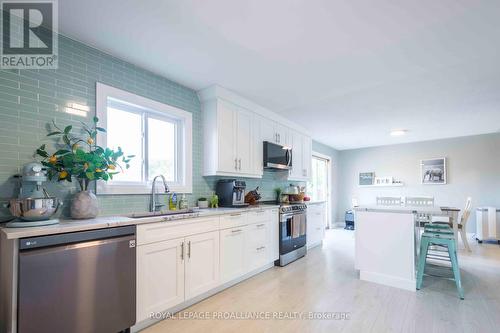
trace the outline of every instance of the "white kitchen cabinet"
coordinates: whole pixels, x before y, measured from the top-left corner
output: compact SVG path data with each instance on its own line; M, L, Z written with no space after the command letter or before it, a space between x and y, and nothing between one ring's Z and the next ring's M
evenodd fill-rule
M325 231L326 223L326 215L325 204L319 203L321 204L314 204L308 205L307 212L307 247L310 248L321 244L323 240Z
M247 230L245 242L246 244L246 257L247 271L251 271L263 266L268 262L269 258L270 242L269 225L268 221L260 223L249 225Z
M253 122L254 120L251 113L250 113L240 108L236 113L236 152L238 161L238 172L245 174L251 174L255 172L254 167L253 160L254 156L252 154L254 145L255 145L253 138L253 128L254 130Z
M278 209L273 209L269 211L269 229L270 245L270 249L269 253L270 257L269 261L272 262L279 259L279 213Z
M263 121L261 123L261 135L262 141L266 141L282 145L289 145L289 129L285 126L278 123L272 120L262 117Z
M292 148L292 168L289 173L289 180L302 181L308 181L311 176L312 148L312 141L310 137L303 134L299 132L291 130L290 133L290 145Z
M184 301L184 262L183 250L184 238L165 241L149 244L137 247L137 322L148 319L151 313L160 312L179 304Z
M206 233L190 236L185 238L185 243L187 246L185 264L185 293L186 299L190 299L218 286L219 282L219 232L215 231L214 232Z
M253 113L237 105L222 99L217 99L203 104L204 144L204 176L240 176L257 178L261 178L263 170L254 161L258 158L262 159L262 156L256 156L257 152L254 148L260 140L260 131L254 131L257 127L257 118L253 116Z
M247 230L247 226L241 226L239 227L233 228L220 231L220 272L221 282L224 283L237 278L243 275L247 272L245 258L245 239Z
M311 177L312 161L312 141L311 137L303 135L303 139L302 158L302 165L304 180L309 181Z
M237 171L237 166L236 138L235 123L237 123L237 113L233 105L221 100L217 102L217 108L215 116L217 123L217 136L218 150L220 153L216 156L218 157L217 166L217 170L221 172L231 173Z

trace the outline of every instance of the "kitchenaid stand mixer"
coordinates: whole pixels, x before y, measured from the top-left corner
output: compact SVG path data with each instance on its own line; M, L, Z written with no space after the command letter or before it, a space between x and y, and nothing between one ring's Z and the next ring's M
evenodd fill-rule
M50 225L59 223L59 219L52 219L52 217L57 211L59 207L62 203L56 198L50 196L42 185L47 179L46 171L42 165L35 162L26 164L23 168L22 175L17 176L20 182L18 197L10 200L8 204L11 214L18 218L11 222L7 223L6 227L26 227Z

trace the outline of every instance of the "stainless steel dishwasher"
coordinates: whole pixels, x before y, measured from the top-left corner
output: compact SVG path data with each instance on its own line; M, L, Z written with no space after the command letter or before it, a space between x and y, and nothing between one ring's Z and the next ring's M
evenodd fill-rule
M40 332L105 333L127 332L136 322L136 271L135 226L112 228L20 239L19 250L18 333Z

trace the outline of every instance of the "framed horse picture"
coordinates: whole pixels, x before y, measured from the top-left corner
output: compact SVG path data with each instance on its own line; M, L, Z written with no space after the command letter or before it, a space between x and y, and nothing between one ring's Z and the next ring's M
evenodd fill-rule
M438 158L434 159L421 160L421 184L427 184L442 185L447 183L446 158Z

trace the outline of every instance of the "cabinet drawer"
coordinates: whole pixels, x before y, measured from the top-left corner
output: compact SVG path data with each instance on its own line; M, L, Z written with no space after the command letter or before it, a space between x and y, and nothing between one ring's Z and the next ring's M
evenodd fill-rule
M248 223L264 223L269 221L272 217L272 210L266 209L256 209L253 211L248 212Z
M172 222L161 222L139 225L137 227L137 245L142 245L166 240L183 237L196 234L219 230L219 217L215 217L209 217L188 219Z
M269 227L267 222L262 222L264 223L252 224L247 226L247 244L251 247L255 247L268 246L269 238Z
M244 212L240 212L236 213L228 214L220 216L220 228L223 229L231 228L241 226L248 224L248 213Z
M251 271L260 267L264 266L269 260L269 247L266 245L254 246L250 246L250 244L247 244L246 258L248 271Z

